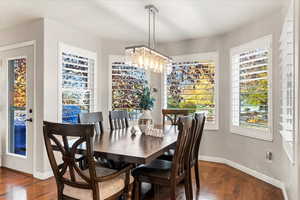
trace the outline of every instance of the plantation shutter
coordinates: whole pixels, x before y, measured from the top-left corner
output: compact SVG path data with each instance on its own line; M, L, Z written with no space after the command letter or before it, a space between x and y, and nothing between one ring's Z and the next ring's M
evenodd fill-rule
M170 109L174 108L181 109L190 109L194 111L199 112L205 113L207 118L206 128L210 128L212 129L217 128L218 124L217 119L217 100L216 75L217 53L206 53L208 54L190 55L186 55L174 57L174 61L171 65L167 66L167 70L165 71L166 97L165 101L166 103L166 107Z
M295 120L294 114L295 106L295 80L294 57L294 29L293 24L294 26L293 15L293 8L291 7L285 20L281 36L280 43L280 55L281 77L281 115L280 119L281 123L280 122L281 129L280 127L280 132L285 141L289 142L293 142L294 138L295 130L294 126Z
M78 114L82 112L84 113L94 111L95 101L95 87L94 89L95 64L96 58L87 54L77 51L72 48L66 47L62 49L61 54L62 63L61 74L62 107L62 121L65 123L78 123Z
M268 53L268 49L264 48L257 48L257 49L245 51L233 56L232 64L233 68L232 73L232 88L233 96L232 100L233 118L233 125L238 126L261 128L265 128L268 123L263 121L268 119L268 103L263 104L259 102L260 98L268 98L268 91L263 91L264 84L268 85L268 64L269 60ZM251 112L251 114L253 109L260 109L259 113L257 118L254 117L251 119L247 114ZM252 98L257 95L258 102L252 103L248 99ZM253 122L256 118L258 122ZM259 122L259 120L263 122L263 124ZM256 101L253 98L252 101Z
M131 118L136 118L141 111L141 109L139 105L140 101L140 96L143 92L144 87L148 85L148 83L145 69L135 66L131 66L125 63L123 57L114 59L111 63L112 71L111 70L112 90L112 110L125 110L129 112Z

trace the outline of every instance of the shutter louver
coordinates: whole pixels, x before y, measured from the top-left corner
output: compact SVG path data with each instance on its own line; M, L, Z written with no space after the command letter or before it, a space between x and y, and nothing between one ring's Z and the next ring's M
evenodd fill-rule
M269 88L268 73L268 66L269 60L268 49L262 48L255 48L257 49L244 51L236 54L232 56L232 125L245 128L251 128L264 129L268 128L268 92Z
M86 56L74 53L70 53L67 49L66 51L62 51L62 75L61 79L62 97L62 121L65 123L78 123L78 114L82 112L90 112L94 110L95 103L94 90L94 74L95 60Z
M283 137L283 141L288 144L283 144L284 148L292 162L293 162L294 158L294 151L295 129L295 76L294 53L294 30L293 7L290 7L284 23L281 35L280 42L280 57L281 79L281 103L280 126L280 133Z
M143 92L144 87L148 85L148 83L145 69L138 67L129 65L122 61L120 57L120 61L116 61L112 62L112 73L111 71L112 77L112 110L124 110L128 111L132 119L137 118L141 110L139 105L140 101L140 96Z
M206 114L208 123L215 124L216 122L216 100L215 91L216 81L215 77L216 71L216 65L214 60L182 59L184 61L178 62L174 62L168 66L165 74L166 94L167 98L166 100L167 108L181 108L194 110L197 112L203 112Z

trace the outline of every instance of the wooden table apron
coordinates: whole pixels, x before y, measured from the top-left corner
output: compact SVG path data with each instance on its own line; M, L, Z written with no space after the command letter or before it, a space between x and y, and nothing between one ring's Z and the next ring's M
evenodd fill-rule
M134 136L130 133L131 128L112 131L106 131L100 135L96 135L93 139L94 139L93 145L94 152L96 156L98 155L102 157L107 159L129 163L138 164L147 164L155 159L174 146L177 140L178 131L176 126L165 126L164 131L164 137L162 138L144 135L139 132ZM85 144L78 146L78 153L83 154L85 149ZM70 147L73 144L72 140L69 140Z

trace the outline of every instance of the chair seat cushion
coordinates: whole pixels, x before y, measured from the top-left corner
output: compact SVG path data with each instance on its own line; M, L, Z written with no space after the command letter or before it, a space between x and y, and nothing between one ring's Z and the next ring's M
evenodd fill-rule
M133 170L132 175L135 177L139 177L143 176L151 178L154 178L169 179L171 178L171 174L172 162L165 160L161 160L157 159L150 163L151 164L141 166Z
M100 200L103 200L108 198L119 192L124 189L125 185L125 174L124 174L108 181L100 182L98 184L100 196ZM67 185L64 186L63 194L70 197L82 200L93 200L93 195L92 190L86 189L82 189L74 187ZM96 172L98 177L103 176L105 176L116 172L117 171L112 169L101 167L96 167ZM80 182L87 183L79 176L76 172L76 179ZM83 173L87 176L89 176L89 172L88 169L83 171ZM134 179L131 175L130 178L130 184L133 183ZM69 176L67 172L65 176Z

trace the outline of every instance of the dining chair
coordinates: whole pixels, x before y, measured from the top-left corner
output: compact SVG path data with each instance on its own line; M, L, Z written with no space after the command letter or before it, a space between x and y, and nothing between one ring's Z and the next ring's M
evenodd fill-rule
M93 156L93 145L94 125L88 124L63 124L48 122L44 122L43 131L45 144L51 167L56 181L58 200L67 199L98 200L111 199L115 199L122 196L126 199L128 197L130 185L133 183L133 178L130 174L131 166L129 165L119 171L97 166ZM75 155L79 152L78 148L82 145L86 146L83 153L88 163L88 169L85 170L81 170L78 165L79 158L77 159ZM54 151L60 152L61 156L55 156Z
M160 186L170 186L170 196L171 200L175 200L176 196L175 191L176 191L176 187L180 182L184 181L186 199L188 200L192 199L191 188L190 183L188 179L189 175L185 174L190 172L186 170L189 166L190 152L191 149L189 144L190 144L192 137L191 131L194 129L195 124L195 120L189 116L179 118L178 127L179 130L174 157L173 161L161 160L157 159L147 165L141 166L133 170L132 174L135 178L134 195L135 199L140 199L141 183L146 182L150 183L154 185L154 190L155 200L159 200L159 190Z
M192 167L194 167L195 177L197 189L200 189L200 180L199 163L198 163L200 144L202 139L203 131L205 124L205 122L206 118L204 114L200 113L195 113L195 118L197 122L197 129L195 133L192 146L191 154L190 171ZM191 177L190 180L191 182Z
M80 113L78 119L80 124L95 124L95 129L97 134L103 133L103 117L102 112L91 112L87 113Z
M127 111L119 110L109 111L109 119L110 127L111 131L118 129L122 129L127 128L129 127L129 123L128 121L129 117Z
M103 116L102 112L90 112L88 113L82 113L78 114L78 120L80 124L94 124L95 126L95 131L99 136L102 132L103 134ZM109 168L113 168L112 161L110 161L99 156L95 156L96 160L97 158L98 163L104 166ZM82 169L86 169L87 165L86 159L82 159L82 160L79 164L80 168Z
M162 109L163 121L163 126L165 126L165 122L166 118L171 121L171 125L177 125L179 115L180 116L188 116L190 111L186 109Z
M196 121L196 127L194 132L192 133L194 134L191 145L191 152L190 167L190 171L194 166L195 177L197 188L198 189L200 189L200 178L199 169L198 160L200 145L202 137L206 118L204 114L202 113L196 113L194 114L194 118ZM168 153L163 155L159 157L159 159L171 161L174 159L174 154L168 152ZM191 177L189 177L189 178L191 182ZM188 173L191 174L191 173L192 172Z

